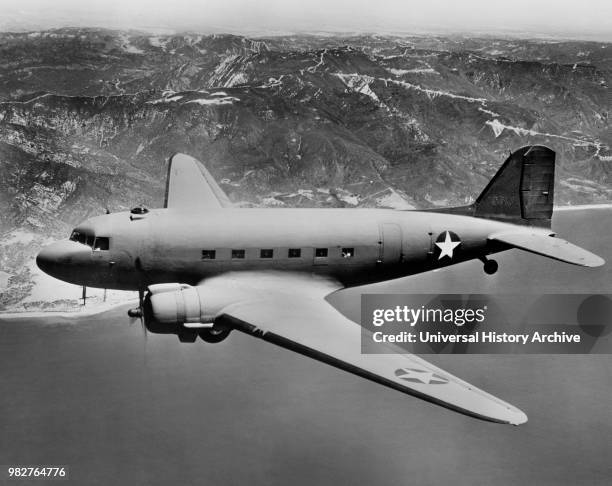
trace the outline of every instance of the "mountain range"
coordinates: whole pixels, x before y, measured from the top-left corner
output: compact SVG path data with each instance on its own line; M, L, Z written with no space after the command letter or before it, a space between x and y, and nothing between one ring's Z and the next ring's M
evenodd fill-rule
M546 144L558 152L556 204L606 203L612 201L612 133L610 129L612 44L596 42L499 39L493 37L356 35L292 35L254 39L233 35L155 35L142 32L76 28L24 33L0 33L0 286L4 286L0 306L12 306L26 298L32 288L33 255L49 240L67 236L72 226L87 217L139 205L162 206L167 157L182 151L202 160L235 203L244 206L295 206L423 208L470 203L512 150L530 143Z

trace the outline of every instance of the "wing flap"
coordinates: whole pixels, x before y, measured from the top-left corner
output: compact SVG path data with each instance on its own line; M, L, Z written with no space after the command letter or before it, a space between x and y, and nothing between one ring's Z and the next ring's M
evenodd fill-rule
M547 233L537 232L530 232L517 232L497 233L489 236L488 240L501 242L523 250L572 264L588 267L597 267L604 264L605 260L594 254L563 239L551 236Z
M216 322L227 326L381 384L464 414L489 421L519 425L527 421L526 415L515 407L447 373L415 355L407 354L361 354L361 326L343 316L324 300L284 298L252 301L229 305L219 315Z
M171 157L169 162L165 201L164 207L190 210L197 209L232 207L232 205L227 196L204 166L193 157L178 153Z

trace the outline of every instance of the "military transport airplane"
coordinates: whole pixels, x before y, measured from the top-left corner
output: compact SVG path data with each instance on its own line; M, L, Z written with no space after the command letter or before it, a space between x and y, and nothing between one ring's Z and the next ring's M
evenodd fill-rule
M361 354L361 327L339 313L324 298L330 293L343 288L393 279L479 258L488 274L495 273L498 264L487 256L513 247L577 265L593 267L604 264L602 259L555 236L550 227L553 208L555 152L544 146L528 146L513 152L473 204L464 207L419 211L376 209L308 209L234 208L206 168L189 155L177 154L170 158L164 209L145 208L94 217L76 226L69 239L49 245L37 255L37 265L49 275L78 285L139 291L141 305L128 314L142 317L149 332L177 334L181 341L194 342L199 335L205 342L220 342L234 329L313 358L400 391L480 419L517 425L528 421L524 412L411 354Z

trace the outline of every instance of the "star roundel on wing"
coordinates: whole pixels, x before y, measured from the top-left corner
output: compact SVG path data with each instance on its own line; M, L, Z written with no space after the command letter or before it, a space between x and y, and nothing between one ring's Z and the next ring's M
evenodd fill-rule
M435 242L434 255L437 261L441 260L444 258L448 258L452 260L455 256L461 244L461 240L456 233L449 231L443 231L437 238Z
M448 383L448 379L436 373L420 369L412 368L400 368L395 371L395 375L402 380L414 383L429 384L444 384Z

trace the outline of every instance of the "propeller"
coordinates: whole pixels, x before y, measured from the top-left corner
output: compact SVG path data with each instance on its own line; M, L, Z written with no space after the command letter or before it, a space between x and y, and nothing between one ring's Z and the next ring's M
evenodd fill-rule
M148 339L147 327L146 326L144 318L144 291L141 287L139 290L139 305L141 329L142 329L145 341Z
M146 341L148 335L146 326L144 320L144 289L140 288L138 292L139 294L139 304L137 308L133 308L128 310L128 316L131 318L130 325L136 320L134 319L139 319L141 324L141 328L143 332Z
M139 297L139 304L137 308L133 308L128 310L128 315L130 318L130 326L132 326L137 318L140 320L141 327L144 337L142 341L143 345L142 353L143 359L143 364L147 367L147 351L148 335L147 328L145 323L144 310L144 297L145 291L141 286L138 291Z
M141 327L144 337L145 344L148 338L148 334L144 316L145 309L144 308L145 287L144 280L145 282L144 274L140 257L136 257L134 264L139 276L139 283L138 287L139 303L137 308L131 309L128 312L128 316L134 319L139 318L140 319ZM135 322L132 319L131 323Z

